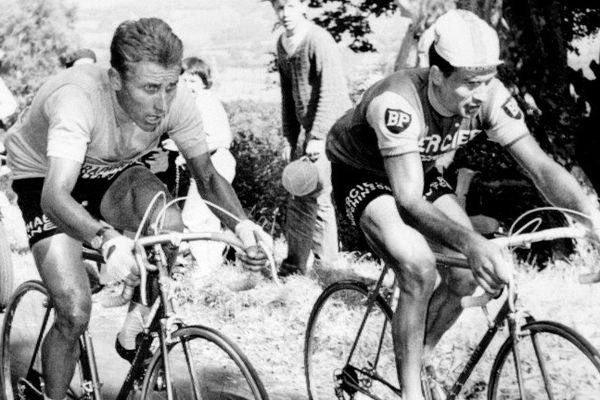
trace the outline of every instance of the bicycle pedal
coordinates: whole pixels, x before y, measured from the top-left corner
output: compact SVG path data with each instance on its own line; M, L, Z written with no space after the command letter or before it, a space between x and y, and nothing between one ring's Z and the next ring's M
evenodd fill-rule
M20 400L43 400L44 398L42 391L43 384L40 376L40 381L38 382L39 386L36 387L36 382L32 382L25 378L19 378L17 385L17 398Z

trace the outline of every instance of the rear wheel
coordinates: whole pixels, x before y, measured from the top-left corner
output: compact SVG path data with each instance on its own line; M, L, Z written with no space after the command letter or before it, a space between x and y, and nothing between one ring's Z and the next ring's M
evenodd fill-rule
M268 400L268 395L254 368L246 357L237 346L215 330L200 326L190 326L179 329L172 334L172 342L169 346L168 360L171 368L171 382L176 399L213 400ZM166 380L162 351L158 351L153 358L148 368L142 389L142 399L167 399Z
M40 281L27 281L20 285L13 294L6 309L2 330L2 346L0 356L1 371L0 386L5 400L38 399L42 384L41 347L43 337L54 322L54 313L47 294L47 290ZM78 399L82 398L81 371L78 363L69 394L69 398Z
M333 284L326 288L314 304L308 323L305 341L305 369L309 398L313 400L332 400L374 398L383 400L400 398L400 391L398 383L391 331L391 311L388 305L380 295L375 296L371 310L367 313L369 292L366 286L358 283L346 281ZM364 328L358 332L364 320ZM356 346L351 356L352 346Z
M540 400L548 399L553 400L567 399L588 400L598 399L600 391L600 354L588 341L571 328L552 321L535 321L522 327L523 334L518 345L518 350L526 394L526 398ZM514 346L511 338L508 338L501 347L492 368L488 396L488 400L509 400L521 398L516 373L514 354Z
M13 268L12 255L9 239L6 232L1 213L0 216L0 310L5 308L7 305L13 288L14 282L13 274L14 274Z

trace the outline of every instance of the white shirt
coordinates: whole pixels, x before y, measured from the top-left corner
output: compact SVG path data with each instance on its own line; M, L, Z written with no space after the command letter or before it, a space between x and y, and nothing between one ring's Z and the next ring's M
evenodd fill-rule
M298 23L298 24L292 36L287 36L286 32L282 36L282 45L284 49L287 53L289 55L293 54L300 44L304 39L309 31L310 25L309 21L302 21Z

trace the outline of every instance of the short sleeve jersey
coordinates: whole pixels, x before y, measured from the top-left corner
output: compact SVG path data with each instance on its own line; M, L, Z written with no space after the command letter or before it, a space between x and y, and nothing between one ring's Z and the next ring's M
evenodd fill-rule
M366 91L357 106L349 111L336 122L328 136L327 155L332 162L345 164L383 176L386 174L383 162L384 157L391 157L413 152L419 152L425 171L429 170L437 158L466 144L480 133L485 132L489 139L503 146L508 146L529 133L524 120L524 116L515 100L501 82L495 78L491 81L488 95L477 114L471 118L464 118L460 116L445 116L437 112L431 104L428 97L428 68L397 72L378 82Z
M69 159L82 163L81 176L85 178L109 177L156 147L162 134L167 132L188 159L208 151L200 114L193 96L183 84L179 84L169 112L152 132L143 131L130 120L117 102L115 91L110 85L107 70L95 65L83 65L68 69L49 79L36 94L31 105L20 117L18 122L10 129L5 143L8 154L9 167L13 170L15 179L45 177L50 156Z

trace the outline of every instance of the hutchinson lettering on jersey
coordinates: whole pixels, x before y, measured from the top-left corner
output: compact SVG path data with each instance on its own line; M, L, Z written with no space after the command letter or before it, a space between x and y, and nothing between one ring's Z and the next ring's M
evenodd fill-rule
M503 104L502 108L508 116L514 119L521 119L522 117L522 113L516 101L513 97L509 97L505 103Z
M80 177L84 179L111 179L118 173L131 165L137 163L137 161L127 161L129 162L120 163L116 165L97 165L86 163L83 164L80 173Z
M480 129L459 129L453 133L449 133L444 136L435 133L424 137L419 140L419 153L420 151L422 161L431 161L439 158L442 154L446 153L466 144L477 135L482 132Z
M387 128L390 132L397 133L401 133L410 125L412 118L410 114L399 109L393 109L387 108L385 112L385 123Z

